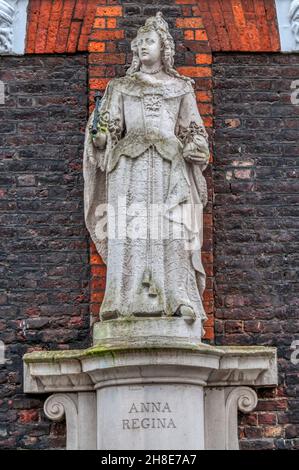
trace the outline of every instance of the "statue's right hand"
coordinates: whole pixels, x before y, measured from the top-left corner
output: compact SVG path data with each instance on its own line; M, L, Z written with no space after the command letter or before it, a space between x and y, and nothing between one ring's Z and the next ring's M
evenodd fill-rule
M103 132L99 131L98 132L97 134L93 136L93 143L96 147L100 149L104 149L106 145L107 139L107 134Z

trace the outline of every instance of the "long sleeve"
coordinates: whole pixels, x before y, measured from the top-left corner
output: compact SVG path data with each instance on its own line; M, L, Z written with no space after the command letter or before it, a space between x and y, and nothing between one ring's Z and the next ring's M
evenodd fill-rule
M86 128L83 163L84 187L84 208L86 225L93 241L104 262L107 260L107 239L104 228L107 223L107 177L106 173L109 162L114 147L120 138L123 131L124 124L122 98L121 94L117 91L113 85L113 79L107 87L106 91L101 102L100 113L102 116L107 117L107 136L105 148L99 148L97 135L95 139L90 132L93 120L94 112L90 115Z
M207 167L210 154L208 140L208 135L198 110L194 93L193 90L184 95L181 102L176 129L176 133L183 146L183 152L184 158L188 161L200 165L202 171Z
M108 84L104 95L101 102L100 111L100 125L106 129L106 144L104 148L101 148L99 136L92 137L93 146L97 148L97 153L96 151L97 158L95 163L99 166L102 171L105 171L107 168L109 157L114 147L121 138L124 128L124 119L122 95L121 94L114 85L113 80Z

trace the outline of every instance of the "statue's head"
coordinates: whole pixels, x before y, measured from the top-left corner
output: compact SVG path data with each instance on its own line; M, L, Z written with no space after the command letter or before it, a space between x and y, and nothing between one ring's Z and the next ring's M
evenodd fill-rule
M140 70L142 63L151 65L156 62L160 61L164 71L168 74L172 76L180 77L188 81L192 81L190 78L181 76L173 67L174 62L175 46L174 41L169 31L168 23L164 19L162 13L158 12L155 17L150 17L146 20L145 25L139 28L137 32L137 35L131 44L133 55L132 63L127 72L128 75L132 75Z
M169 32L168 24L164 19L162 13L158 12L155 17L151 17L147 19L145 25L138 29L136 38L131 42L131 47L133 54L132 64L130 69L134 69L134 72L140 69L142 63L151 61L155 59L161 61L163 68L167 70L173 66L173 59L175 51L175 48L173 39ZM147 49L148 53L143 55L143 46Z
M299 0L293 0L290 6L289 15L289 19L291 24L291 28L295 38L295 42L299 44Z

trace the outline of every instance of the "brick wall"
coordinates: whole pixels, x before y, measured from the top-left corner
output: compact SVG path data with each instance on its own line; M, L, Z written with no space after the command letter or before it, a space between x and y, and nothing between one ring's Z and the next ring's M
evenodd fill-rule
M266 345L278 347L279 385L277 390L262 390L259 394L259 403L255 412L241 418L240 434L243 449L299 448L298 366L292 364L290 360L292 341L299 338L298 303L298 228L299 202L298 163L299 107L290 103L291 83L299 78L299 63L297 55L265 54L236 54L216 54L214 64L214 96L215 120L214 153L215 163L213 172L215 197L214 212L215 297L216 313L216 343L230 345Z
M87 60L85 55L67 56L48 56L2 57L0 64L0 78L6 85L6 103L0 106L0 219L1 241L0 264L0 338L5 344L8 363L0 366L0 448L42 448L63 446L63 426L52 424L44 418L42 410L44 398L22 394L22 355L33 349L63 349L85 347L89 338L89 241L83 218L83 186L82 167L83 135L87 114Z
M64 447L64 425L50 423L42 413L43 400L22 394L22 356L27 350L83 347L88 344L90 308L93 321L97 317L105 286L105 267L89 241L83 220L82 168L83 132L95 88L103 89L111 77L124 75L131 58L130 41L148 16L161 10L169 23L176 42L176 66L181 72L194 78L199 108L211 138L213 121L212 82L212 51L277 51L279 47L274 0L141 0L137 2L117 0L29 0L26 57L0 59L0 79L8 83L9 97L1 107L0 156L1 173L0 180L0 223L4 241L0 264L3 282L0 287L0 336L7 344L11 362L0 368L0 447L5 448L37 448ZM208 341L214 341L214 298L216 302L216 344L267 344L279 347L280 385L277 391L262 390L257 411L247 416L240 416L240 434L242 448L298 448L298 369L290 363L291 342L298 337L298 320L296 316L295 272L296 260L295 220L296 212L296 159L298 155L298 108L289 105L290 82L299 78L297 55L263 54L221 54L214 57L216 121L214 179L214 194L211 167L206 171L209 189L209 203L206 209L203 257L208 278L204 304L209 317L206 327ZM216 283L213 287L213 262L216 268ZM213 206L215 206L213 234Z
M274 0L181 0L141 0L137 2L121 0L29 0L26 46L26 52L38 54L46 53L59 54L66 52L88 51L89 69L90 104L89 111L93 109L93 94L96 89L103 90L112 77L124 75L131 60L130 41L135 36L137 27L143 24L146 18L160 10L170 25L177 49L176 64L180 72L194 79L199 109L208 131L212 129L212 94L211 73L212 51L276 51L280 48ZM207 276L207 286L204 296L204 304L208 319L205 325L206 339L211 341L214 337L213 259L212 216L212 179L209 167L205 175L208 182L209 194L209 204L205 211L204 218L205 227L204 231L203 260ZM106 267L91 242L90 249L91 271L91 285L90 310L92 322L96 321L105 290Z

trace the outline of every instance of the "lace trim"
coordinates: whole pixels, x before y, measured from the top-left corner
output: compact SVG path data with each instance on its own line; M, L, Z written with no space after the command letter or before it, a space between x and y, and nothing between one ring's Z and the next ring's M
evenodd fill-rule
M188 127L180 126L179 129L178 133L178 137L184 145L189 144L187 143L193 142L197 145L196 139L197 141L198 136L201 136L208 140L208 135L204 127L197 124L193 121L192 121Z
M109 113L109 111L105 111L99 114L98 124L97 126L98 130L104 132L104 133L109 132L111 139L112 144L114 145L120 140L122 132L121 124L121 120L119 118L111 119ZM91 131L91 127L90 125L90 129ZM92 137L96 137L96 134L95 136Z
M113 145L117 143L121 138L122 133L121 120L118 118L114 119L110 119L107 126L108 130L110 134L112 143Z

